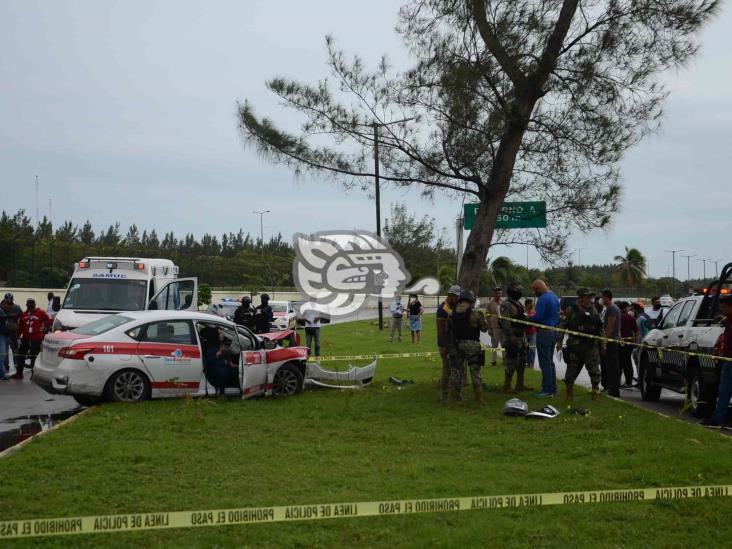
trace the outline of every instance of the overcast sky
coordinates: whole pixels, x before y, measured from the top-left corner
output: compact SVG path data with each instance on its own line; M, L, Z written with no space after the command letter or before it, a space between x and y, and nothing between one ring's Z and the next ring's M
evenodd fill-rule
M296 178L286 169L271 166L242 145L235 116L236 101L250 98L259 113L287 123L287 117L264 87L264 80L280 74L312 82L326 76L324 35L333 33L340 46L374 64L383 52L398 66L407 60L395 31L397 0L219 1L0 0L0 209L34 211L33 176L39 175L41 216L48 213L48 198L53 200L53 219L83 223L88 217L97 230L119 220L124 230L131 223L148 230L220 234L242 228L258 236L260 219L251 211L271 209L264 219L265 238L280 231L288 241L293 233L332 229L374 228L373 202L362 192L345 192L334 184ZM639 248L647 256L653 277L669 273L672 248L721 262L732 259L729 254L730 216L729 146L732 123L732 15L727 7L704 31L701 54L686 68L665 78L673 94L666 105L663 129L632 151L622 163L624 194L621 208L610 230L572 238L571 249L581 248L581 263L607 263L627 245ZM460 201L443 199L432 205L411 193L387 189L381 197L384 213L392 202L407 201L409 209L434 215L439 226L451 226L460 209ZM501 248L495 252L525 263L525 247ZM677 257L677 278L686 278L686 259ZM702 264L693 259L692 276L701 276ZM531 250L530 265L539 266L537 255ZM715 267L707 262L707 275Z

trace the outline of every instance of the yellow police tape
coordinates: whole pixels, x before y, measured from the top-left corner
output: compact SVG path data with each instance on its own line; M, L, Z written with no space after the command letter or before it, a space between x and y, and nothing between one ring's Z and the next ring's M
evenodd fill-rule
M484 313L486 317L491 317L513 323L521 324L540 329L552 331L568 335L601 341L608 343L615 343L624 346L630 346L643 349L649 349L658 352L660 357L665 352L670 352L703 358L708 358L715 361L726 362L732 362L732 358L683 350L667 347L651 345L625 340L614 339L570 330L562 328L539 325L531 322L490 313Z
M227 525L303 521L326 519L494 509L535 507L556 505L633 502L714 497L729 497L732 493L732 485L698 486L623 489L488 496L455 497L299 505L208 510L140 513L5 521L0 521L0 539L138 531L177 528L206 527L218 527Z

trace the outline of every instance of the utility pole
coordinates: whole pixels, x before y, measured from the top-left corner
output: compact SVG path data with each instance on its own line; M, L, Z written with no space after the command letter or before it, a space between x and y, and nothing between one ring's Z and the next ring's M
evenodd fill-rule
M270 213L270 210L266 210L262 211L253 211L253 213L261 215L260 216L260 230L261 252L262 257L264 254L264 250L263 229L263 215L266 213Z
M371 125L373 130L374 154L374 171L375 191L376 213L376 233L379 238L381 235L381 223L380 200L380 183L379 160L379 128L395 124L407 122L415 118L408 118L389 122L378 122L374 121ZM383 330L383 302L380 294L378 300L378 310L379 330Z
M713 260L709 259L699 259L698 261L702 262L703 264L703 279L705 285L706 283L706 262L709 261L711 262Z
M526 247L526 265L527 273L529 270L529 245L527 242Z
M691 255L684 255L680 256L683 257L687 258L687 282L691 280L690 273L690 258L696 257L697 254L693 254Z
M39 179L37 175L35 177L35 215L36 227L40 226L39 207Z
M580 248L576 249L578 255L577 266L578 267L582 266L581 265L581 251L585 249L583 248Z
M668 253L672 253L672 293L675 297L675 282L676 278L675 267L675 257L676 253L684 251L685 250L679 249L675 250L664 250Z
M719 261L717 260L713 260L713 262L715 265L715 273L716 277L719 277L718 264Z

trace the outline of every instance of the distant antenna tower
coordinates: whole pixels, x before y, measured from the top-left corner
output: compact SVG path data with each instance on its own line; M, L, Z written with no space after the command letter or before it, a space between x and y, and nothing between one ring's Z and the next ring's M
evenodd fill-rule
M37 175L35 177L35 216L36 226L40 226L39 207L39 179Z

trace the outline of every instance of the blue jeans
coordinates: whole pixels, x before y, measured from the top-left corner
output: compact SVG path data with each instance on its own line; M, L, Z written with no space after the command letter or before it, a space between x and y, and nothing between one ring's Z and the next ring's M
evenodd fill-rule
M556 343L556 335L551 331L539 329L536 338L536 350L538 357L540 369L542 373L542 393L557 394L556 371L553 358L554 354L554 346Z
M730 401L732 397L732 363L726 361L722 366L717 401L715 410L711 418L719 424L723 424L726 418Z
M5 363L8 356L8 345L9 345L7 337L4 335L0 335L0 377L4 377L8 373L6 370Z
M529 368L533 368L535 363L536 351L536 345L537 333L527 335L528 348L527 353L527 365Z

